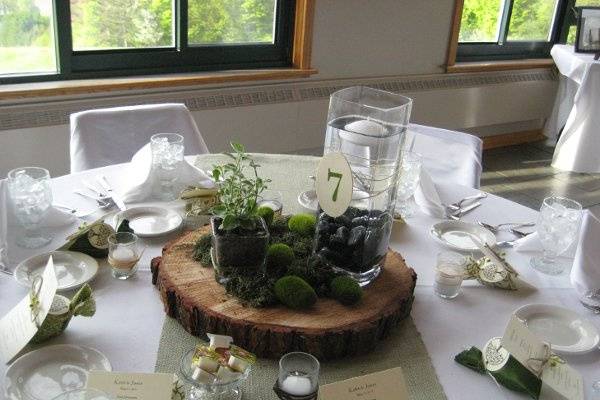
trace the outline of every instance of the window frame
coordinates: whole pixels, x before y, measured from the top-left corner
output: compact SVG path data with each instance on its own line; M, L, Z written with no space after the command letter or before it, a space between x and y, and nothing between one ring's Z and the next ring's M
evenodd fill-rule
M551 31L549 35L549 41L508 41L507 39L514 0L507 0L503 11L498 42L459 42L459 36L464 0L456 0L452 28L451 40L448 52L447 68L451 69L456 63L501 62L521 61L531 59L544 59L550 57L550 50L554 44L564 42L567 36L571 14L569 10L573 7L575 0L558 0ZM519 62L519 68L527 66Z
M292 68L296 66L297 60L296 36L311 32L312 19L307 18L306 13L314 10L314 0L277 0L276 19L274 34L274 43L224 44L188 46L187 39L187 12L188 0L174 0L173 16L175 24L174 32L175 42L173 47L74 51L71 33L70 1L62 0L53 0L53 19L57 72L38 73L0 76L0 84L28 83L147 75L232 70L252 70L264 68ZM305 56L310 57L308 51Z

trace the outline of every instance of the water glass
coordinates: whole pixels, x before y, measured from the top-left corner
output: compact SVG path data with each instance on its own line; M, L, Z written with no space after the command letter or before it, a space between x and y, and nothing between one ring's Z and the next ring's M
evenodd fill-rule
M320 367L319 361L313 356L307 353L299 352L294 352L284 355L279 362L279 373L277 383L278 389L289 395L301 397L315 394L315 399L318 386L318 379Z
M40 229L40 224L46 216L52 204L53 199L50 183L50 176L49 171L43 168L35 167L26 167L11 170L8 174L8 185L10 200L12 201L14 213L16 218L23 227L24 231L22 235L18 236L16 241L19 246L27 248L38 248L47 244L52 240L51 236L43 233Z
M552 196L544 199L540 212L537 224L537 232L543 248L543 257L533 257L530 262L533 268L543 273L551 275L556 275L560 274L567 268L566 264L557 260L557 257L566 251L577 238L582 218L582 206L577 202L568 198Z
M466 271L467 259L461 254L453 252L440 252L437 257L437 262L435 272L434 290L437 295L445 299L452 299L458 296L463 279Z
M125 280L134 275L137 270L138 262L141 256L137 235L129 232L118 232L108 237L109 249L108 261L111 266L113 277L120 280Z
M257 204L258 207L262 207L264 206L268 207L272 209L276 215L282 215L283 203L283 197L281 191L268 190L264 190L261 194L258 199Z
M397 188L397 196L395 206L395 213L400 215L404 218L408 218L414 215L414 210L413 203L411 200L419 183L422 161L422 156L417 153L409 151L402 151L400 158L401 162Z
M159 199L167 201L176 199L178 195L175 186L178 176L179 169L184 159L184 137L175 133L159 133L151 136L152 164L152 168L158 179L159 186L155 188L155 194Z

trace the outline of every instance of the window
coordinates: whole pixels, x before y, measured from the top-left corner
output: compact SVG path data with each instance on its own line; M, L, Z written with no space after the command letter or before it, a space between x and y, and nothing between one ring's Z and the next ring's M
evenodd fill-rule
M549 53L552 46L566 36L563 23L573 4L573 0L464 0L458 38L457 61L479 61L528 58L542 58L549 57Z
M278 67L289 67L292 63L295 1L288 0L0 0L0 83L6 83L177 72Z

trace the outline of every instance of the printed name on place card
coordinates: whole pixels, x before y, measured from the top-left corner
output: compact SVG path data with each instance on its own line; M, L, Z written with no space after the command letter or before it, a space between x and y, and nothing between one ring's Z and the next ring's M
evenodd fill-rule
M391 369L321 386L319 390L319 400L325 400L406 400L410 399L401 367Z
M173 388L173 383L174 375L166 373L129 373L98 371L90 371L86 387L100 390L112 395L117 399L138 400L170 400Z

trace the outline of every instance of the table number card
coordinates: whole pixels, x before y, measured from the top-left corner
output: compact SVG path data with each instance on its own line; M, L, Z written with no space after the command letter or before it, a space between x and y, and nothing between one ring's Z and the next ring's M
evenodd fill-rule
M91 371L88 376L87 387L101 390L114 396L118 400L170 400L172 395L174 375L166 373L128 373L97 371Z
M48 313L52 304L58 285L52 257L50 257L46 267L42 275L41 286L35 288L38 303L32 308L32 301L31 294L27 294L11 311L0 320L0 358L2 362L7 363L12 359L24 348L37 332Z
M581 375L574 369L565 362L554 362L550 361L543 366L542 360L548 358L548 345L531 332L528 328L516 315L512 315L503 337L502 338L502 346L520 363L537 376L541 368L541 374L542 386L540 396L540 400L549 399L558 399L583 400L584 396L583 391L583 383Z
M330 384L324 385L319 388L319 400L409 400L409 395L401 367L395 368Z

